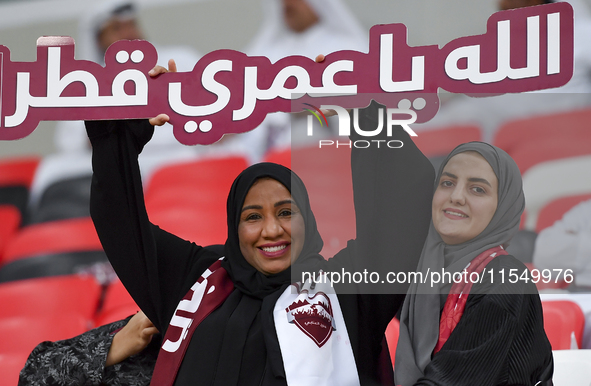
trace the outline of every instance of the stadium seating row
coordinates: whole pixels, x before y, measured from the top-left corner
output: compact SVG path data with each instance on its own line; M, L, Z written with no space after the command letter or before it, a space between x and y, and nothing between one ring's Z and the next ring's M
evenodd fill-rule
M0 311L0 378L3 384L16 385L19 373L32 349L43 341L53 341L71 338L97 326L120 320L137 312L139 309L118 279L107 286L101 285L93 276L65 275L16 281L0 284L0 302L3 306Z
M525 229L538 231L549 225L569 207L591 195L591 179L582 178L591 164L591 132L587 126L591 119L591 108L512 121L500 128L492 143L505 150L515 159L523 174L527 203L523 224ZM146 191L146 200L150 215L172 231L188 238L199 235L204 242L221 242L225 221L218 215L225 206L223 200L234 176L246 165L246 161L238 156L219 159L191 161L162 168L151 181ZM4 220L0 226L0 261L8 240L15 232L15 224L23 225L88 215L87 208L69 210L64 202L64 189L77 192L75 196L82 201L80 207L85 207L88 192L77 193L88 185L88 181L59 181L61 185L47 188L45 201L54 201L39 209L40 213L27 213L27 191L31 186L40 157L32 156L0 160L0 217ZM336 189L344 188L346 196L350 194L346 169L348 164L346 151L326 148L320 153L312 147L283 151L271 151L265 159L289 165L295 160L293 168L304 177L313 193L328 196ZM413 139L420 149L435 162L460 143L481 139L480 129L475 126L457 126L424 131ZM551 203L568 197L569 205ZM312 175L322 169L320 177L313 179ZM322 207L323 199L319 197L317 206ZM20 219L16 218L14 208L20 212ZM69 207L75 206L68 197ZM543 211L542 221L536 220ZM342 245L340 239L333 244ZM326 187L334 189L326 192Z
M46 189L49 193L40 201L48 205L39 213L28 213L28 195L40 158L34 156L0 160L0 302L3 306L0 315L0 379L14 379L14 368L21 368L30 350L40 341L61 339L76 335L94 326L124 318L139 309L118 280L112 282L75 274L94 264L106 264L106 258L86 210L64 210L64 190L76 186L88 187L88 180ZM587 126L591 119L591 109L576 111L509 122L498 131L493 143L508 152L516 161L523 175L527 204L522 223L523 230L535 233L550 225L577 203L591 198L591 179L585 177L591 169L591 131ZM146 205L151 221L179 236L205 245L224 243L226 236L225 201L233 178L248 165L242 157L227 157L178 163L164 167L154 173L145 189ZM354 238L355 221L350 173L350 153L346 148L323 148L321 153L315 146L268 152L265 160L286 165L298 173L308 188L312 207L318 219L318 227L325 241L323 255L330 257L345 246L348 239ZM574 342L580 348L584 315L572 305L544 302L545 326L555 350L571 348ZM481 139L479 128L472 126L461 126L421 132L412 140L435 165L458 144ZM392 355L396 347L397 319L388 326L387 337ZM82 191L80 207L84 207L87 191Z

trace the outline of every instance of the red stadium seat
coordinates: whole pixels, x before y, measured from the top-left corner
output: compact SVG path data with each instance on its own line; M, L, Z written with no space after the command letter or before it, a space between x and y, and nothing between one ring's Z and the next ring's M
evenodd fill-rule
M393 318L389 324L386 330L385 334L392 363L393 368L395 364L395 355L398 341L399 333L400 322L397 318Z
M6 158L0 161L0 186L8 186L21 185L28 188L31 186L35 173L37 167L41 159L39 156L29 156L27 157L22 157Z
M10 205L0 205L0 267L3 263L4 251L5 247L11 239L16 233L21 223L21 214L19 210L14 206Z
M226 212L219 212L217 207L195 207L190 204L182 205L173 205L166 207L161 207L157 206L149 211L149 217L152 222L167 231L181 238L194 242L199 245L205 245L224 244L227 237L227 226L226 217L219 214Z
M62 220L26 226L18 231L11 239L5 248L2 267L0 271L0 282L60 275L71 275L97 263L105 263L107 260L90 217Z
M563 217L563 215L576 205L584 201L591 199L591 193L562 197L551 201L541 208L536 223L536 233L552 225Z
M430 158L449 154L454 148L463 143L482 140L482 133L477 126L466 125L468 126L454 126L432 129L418 132L418 137L411 137L412 139L425 156Z
M78 314L64 313L66 314L39 314L35 316L0 318L0 359L0 378L5 385L17 385L19 374L32 350L40 343L44 341L56 341L70 338L87 331L90 325L87 319Z
M134 305L124 305L119 307L108 310L110 311L101 312L94 318L94 324L96 327L112 323L116 321L122 320L132 315L136 314L140 310L138 306Z
M589 122L591 122L591 109L574 110L568 112L556 113L509 121L500 127L492 143L506 151L511 155L520 147L537 138L550 138L554 140L561 140L567 137L589 144L591 141L591 130L589 130Z
M181 237L203 245L224 243L227 235L227 224L225 215L219 215L226 213L226 199L234 178L248 166L245 159L241 157L228 157L224 158L206 159L182 163L164 167L155 172L146 188L145 203L151 221L166 230Z
M2 343L0 351L3 353L25 353L29 354L38 344L44 341L55 341L72 338L85 332L92 326L91 322L78 313L71 313L67 312L58 314L41 314L34 316L20 316L0 318L0 340Z
M586 155L559 159L543 162L532 167L523 176L523 188L526 199L526 206L527 216L525 225L525 229L531 230L535 230L539 211L548 203L558 198L574 195L591 193L591 179L586 177L591 169L591 155Z
M291 148L286 148L288 149L271 150L265 154L263 161L275 163L291 168Z
M19 377L20 372L24 366L28 357L30 352L24 353L25 352L13 353L2 353L0 350L0 378L5 385L17 385Z
M130 306L137 307L135 302L122 283L119 279L115 279L108 286L105 292L104 297L103 304L102 302L101 312L109 311L116 308Z
M540 136L536 136L525 143L521 144L512 151L511 155L517 164L520 170L522 175L531 167L542 162L584 155L591 155L591 136L585 140L581 138L565 136L555 136L547 138Z
M225 200L235 177L248 166L246 159L238 156L230 157L201 159L193 161L178 163L160 168L153 174L146 188L145 198L147 204L162 192L178 189L190 190L195 194L201 194L201 192L213 192L221 194ZM193 199L189 197L177 197L177 199Z
M40 158L35 155L30 157L16 157L0 160L0 204L8 204L16 206L21 214L22 219L27 217L27 205L29 196L29 192Z
M27 226L23 228L17 233L6 247L4 255L4 261L8 262L23 258L62 252L86 251L103 250L91 219L87 217L85 218L62 220Z
M567 300L562 300L558 301L542 301L544 320L544 327L553 350L566 350L571 349L572 335L573 333L579 349L582 345L582 339L585 322L585 316L578 304Z
M342 148L330 147L320 149L316 146L292 148L291 166L293 171L297 173L303 181L309 193L310 204L316 218L318 229L324 241L323 256L329 258L345 247L348 240L356 238L355 217L351 176L351 154L350 149L346 147Z
M93 277L87 276L70 275L14 281L6 283L0 283L0 317L31 316L70 313L77 313L88 320L92 319L97 309L102 287Z

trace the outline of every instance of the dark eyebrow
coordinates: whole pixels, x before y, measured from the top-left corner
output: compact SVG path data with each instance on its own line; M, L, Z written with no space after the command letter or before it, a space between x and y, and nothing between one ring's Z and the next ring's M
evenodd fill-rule
M290 199L286 199L275 203L274 206L274 207L278 207L283 205L288 204L296 205L294 201ZM260 205L250 205L242 208L241 212L252 209L258 209L258 210L262 209L262 206Z
M442 176L445 175L455 179L457 179L459 178L455 175L451 173L444 171L442 174Z
M274 204L274 207L283 206L281 205L289 204L296 205L294 201L290 199L286 199L278 202Z
M491 184L485 179L481 178L471 177L473 178L469 178L468 181L473 182L478 182L483 183L487 185L492 188Z
M254 209L260 209L258 210L262 209L262 206L258 205L248 205L250 206L246 206L242 208L241 212L243 212L247 210Z
M476 182L483 183L487 185L492 188L492 186L486 179L474 177L468 178L469 183L470 182ZM459 178L455 175L451 173L444 171L441 176L445 175L449 177L454 179L458 179Z

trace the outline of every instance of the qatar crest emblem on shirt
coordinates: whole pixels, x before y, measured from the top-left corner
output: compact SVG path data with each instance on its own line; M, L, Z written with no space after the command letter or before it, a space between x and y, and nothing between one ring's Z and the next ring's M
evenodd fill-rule
M305 334L314 341L319 348L323 346L329 339L336 328L334 320L332 306L329 297L323 292L310 293L306 288L299 292L299 295L293 303L286 308L288 322L294 324Z

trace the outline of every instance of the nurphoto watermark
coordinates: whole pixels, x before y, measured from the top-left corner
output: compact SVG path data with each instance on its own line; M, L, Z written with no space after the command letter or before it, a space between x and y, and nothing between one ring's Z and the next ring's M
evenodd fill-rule
M344 147L361 149L386 147L396 149L404 146L403 140L391 139L394 126L400 126L412 137L418 136L410 126L417 121L417 113L411 107L411 102L403 99L396 108L383 107L376 110L376 127L361 127L359 120L359 108L347 109L341 106L331 104L316 106L306 103L309 108L304 109L311 114L307 116L306 129L306 134L309 138L314 136L314 126L318 125L329 127L327 117L336 113L338 130L330 130L335 134L335 138L318 140L318 148L329 147ZM425 102L423 98L417 98L412 104L415 109L420 109ZM365 139L350 140L351 130ZM388 139L372 139L382 133L385 129Z

